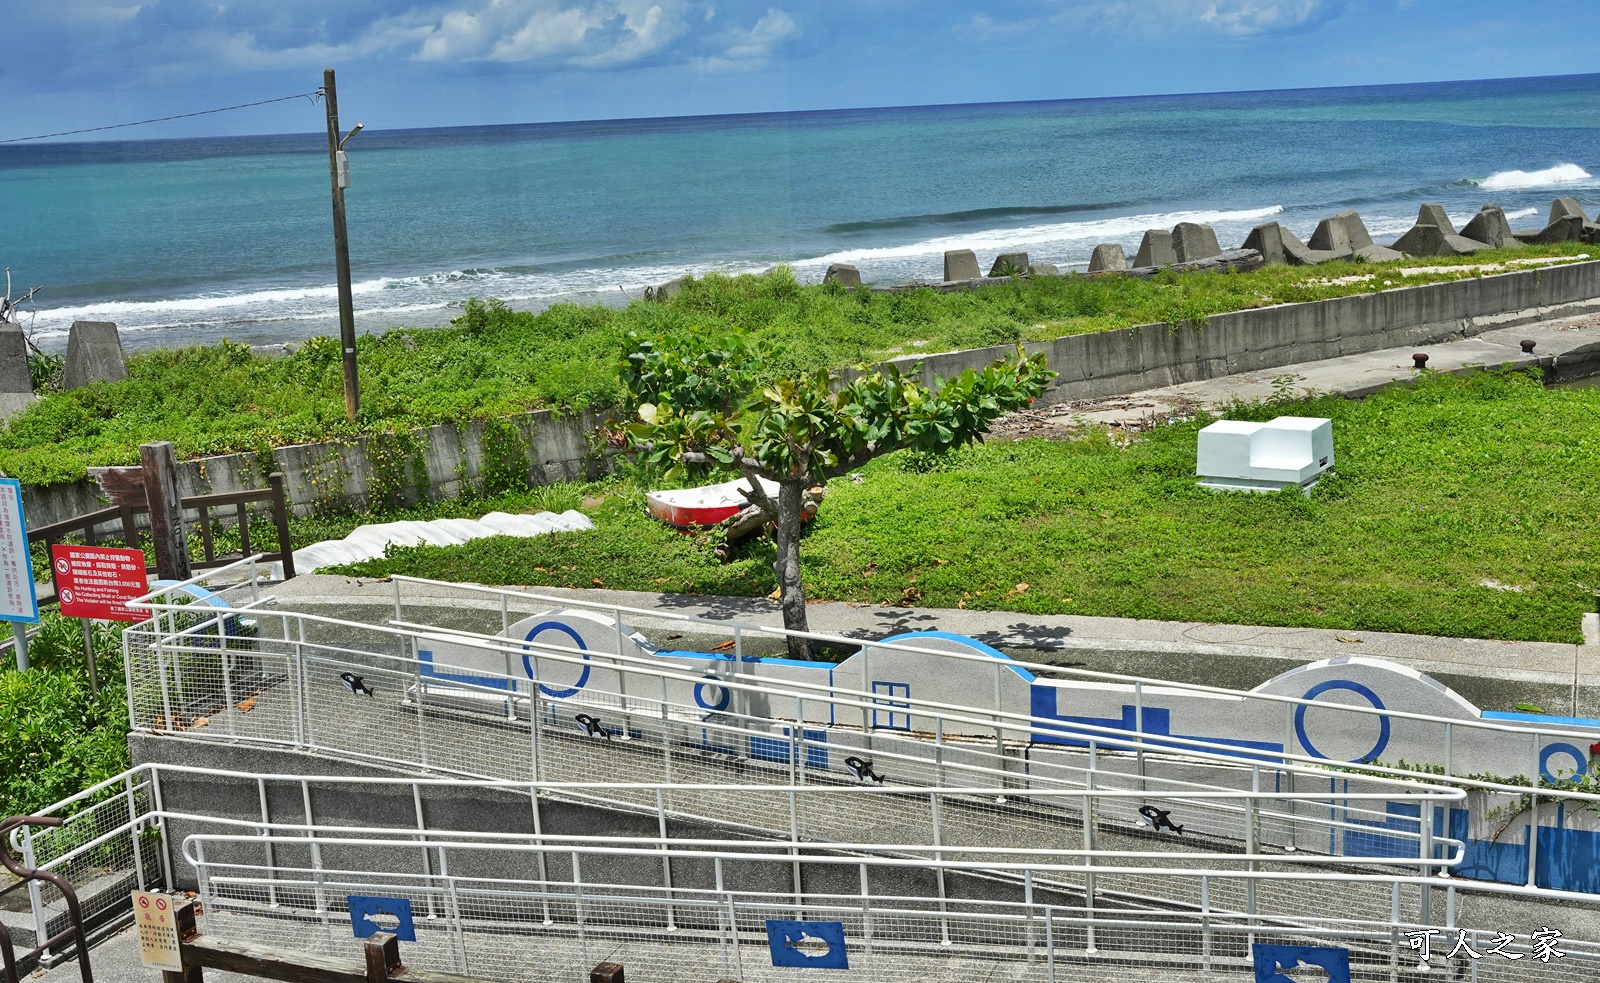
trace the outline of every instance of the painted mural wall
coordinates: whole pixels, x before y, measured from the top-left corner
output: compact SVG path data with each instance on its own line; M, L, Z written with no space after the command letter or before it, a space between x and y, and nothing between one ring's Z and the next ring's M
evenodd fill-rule
M910 632L867 645L838 664L659 649L629 626L597 612L566 608L522 619L504 633L524 646L501 656L441 634L418 650L432 692L465 682L481 697L485 689L525 694L537 687L551 721L608 733L627 729L629 697L699 708L708 722L722 715L773 721L766 732L741 736L734 748L725 730L686 731L685 741L758 759L787 761L794 721L804 721L806 766L864 778L857 771L865 753L898 735L908 748L929 743L937 727L944 738L982 737L1025 746L1027 767L1042 771L1053 760L1082 761L1090 745L1115 746L1118 734L1142 733L1147 742L1195 749L1249 763L1281 762L1285 753L1336 762L1437 766L1457 775L1492 775L1508 780L1537 773L1547 781L1586 777L1593 743L1600 748L1600 720L1484 713L1440 682L1403 666L1361 657L1338 658L1292 669L1243 694L1116 679L1039 678L1002 653L972 638L940 632ZM1465 809L1441 810L1434 818L1435 835L1461 839L1468 845L1462 876L1526 884L1531 858L1539 886L1600 894L1600 818L1591 810L1547 803L1535 820L1515 797L1474 794ZM1391 802L1386 819L1357 818L1330 852L1375 857L1414 856L1415 844L1399 835L1419 828L1418 806ZM668 663L685 671L671 680L620 672L610 657L620 655ZM786 694L746 691L724 685L734 679L778 683ZM905 651L896 642L940 653ZM1330 777L1329 792L1339 792L1339 778Z

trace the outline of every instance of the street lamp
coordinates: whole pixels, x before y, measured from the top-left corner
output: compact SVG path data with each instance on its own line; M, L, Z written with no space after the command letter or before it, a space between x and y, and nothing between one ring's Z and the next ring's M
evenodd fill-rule
M348 158L343 149L345 143L365 127L359 122L346 136L340 137L334 68L324 70L323 94L326 108L333 221L346 415L349 422L355 422L358 416L359 400L351 278L345 213L344 190L349 184Z

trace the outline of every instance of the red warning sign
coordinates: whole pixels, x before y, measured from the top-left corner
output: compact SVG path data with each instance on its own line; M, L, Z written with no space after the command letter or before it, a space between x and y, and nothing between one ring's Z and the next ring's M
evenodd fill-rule
M142 550L93 546L53 545L51 549L52 569L62 616L123 621L142 621L148 617L148 613L128 608L125 602L149 593L145 556Z

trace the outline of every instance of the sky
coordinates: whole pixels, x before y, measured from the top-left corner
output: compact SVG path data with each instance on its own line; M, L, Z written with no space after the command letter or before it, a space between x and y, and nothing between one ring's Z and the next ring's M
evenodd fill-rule
M1294 88L1594 72L1600 7L1590 0L1194 0L1008 0L1004 3L900 0L145 0L0 0L0 19L11 42L0 64L0 140L191 112L315 91L327 66L336 67L342 121L389 129L418 127ZM134 138L318 131L323 111L307 99L76 138Z

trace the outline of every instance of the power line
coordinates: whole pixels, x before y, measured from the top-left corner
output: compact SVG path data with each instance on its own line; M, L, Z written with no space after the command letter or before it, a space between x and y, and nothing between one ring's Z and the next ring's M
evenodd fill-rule
M18 138L0 140L0 144L9 144L116 129L195 117L305 98L314 101L322 95L322 89L312 92L298 94L214 109L146 120Z

